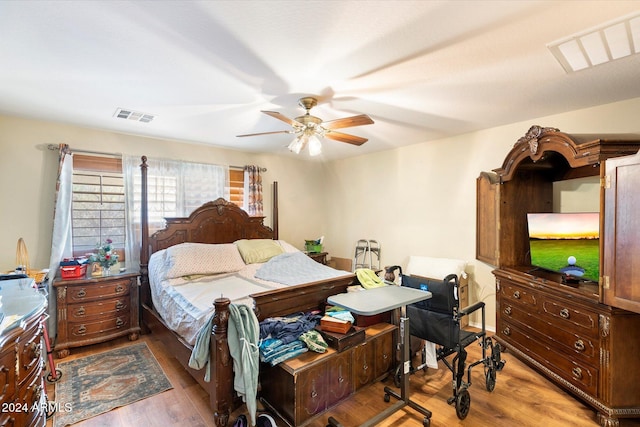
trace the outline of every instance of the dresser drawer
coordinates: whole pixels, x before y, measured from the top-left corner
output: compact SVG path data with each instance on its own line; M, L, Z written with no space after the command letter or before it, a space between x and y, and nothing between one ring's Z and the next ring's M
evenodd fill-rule
M18 399L19 407L28 410L22 410L20 414L23 418L20 425L29 426L36 425L36 421L43 418L44 409L41 405L43 402L44 392L42 374L42 369L41 369L29 377L27 382L20 389Z
M119 316L126 316L129 312L129 300L128 296L117 298L113 298L105 300L81 303L75 303L68 306L67 312L68 322L80 322L98 319L111 318Z
M82 302L128 295L130 291L131 280L127 279L123 279L121 280L115 280L102 283L89 283L85 286L69 286L66 293L66 301L70 304L80 302Z
M12 401L15 395L16 387L15 355L15 352L12 346L9 346L9 350L4 352L0 356L0 403L5 402Z
M542 298L541 310L540 313L551 321L556 323L558 327L597 338L599 334L598 314L594 312L573 303L569 306L567 302L551 297L546 296Z
M523 330L536 336L547 345L558 350L565 351L569 356L582 358L586 362L594 365L598 364L599 350L599 337L593 338L589 335L585 334L571 325L561 325L554 319L533 315L514 304L509 301L503 303L501 315L502 319L517 326Z
M27 329L18 342L17 350L18 364L18 386L20 387L33 372L41 369L44 351L42 345L43 326L41 322L37 322Z
M534 290L525 288L506 281L502 281L500 291L502 297L505 301L514 304L526 306L530 310L538 310L540 297L538 292Z
M128 315L120 315L113 317L99 320L80 323L68 323L68 335L73 339L84 339L88 340L93 338L97 338L120 331L128 330L130 321Z
M499 334L501 338L541 364L567 381L582 390L590 394L595 395L597 391L598 372L598 368L584 362L579 358L569 358L561 352L557 351L553 343L545 342L521 329L516 325L503 318L499 325Z

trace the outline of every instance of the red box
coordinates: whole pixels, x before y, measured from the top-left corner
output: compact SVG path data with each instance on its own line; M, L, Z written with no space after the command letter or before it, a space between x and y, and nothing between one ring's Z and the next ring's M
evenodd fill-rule
M87 264L83 264L81 265L76 265L60 266L60 270L61 278L64 279L82 278L86 276Z

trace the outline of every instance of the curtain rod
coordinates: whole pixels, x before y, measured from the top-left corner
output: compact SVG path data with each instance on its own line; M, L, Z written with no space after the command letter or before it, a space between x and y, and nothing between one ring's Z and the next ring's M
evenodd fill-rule
M82 153L87 154L104 155L118 157L122 157L122 153L111 153L95 151L76 149L71 149L72 152ZM54 144L47 144L47 148L52 151L56 151L59 150L59 146ZM240 169L244 170L244 166L237 166L229 165L230 168ZM260 170L262 172L267 172L267 168L261 167Z
M239 169L244 170L245 167L243 166L237 166L229 165L229 168ZM267 172L267 168L261 167L260 168L260 172Z
M118 157L122 157L122 153L112 153L96 151L78 149L74 149L70 148L71 152L86 154L102 155L107 156ZM47 147L50 150L55 151L59 150L59 146L54 144L48 144Z

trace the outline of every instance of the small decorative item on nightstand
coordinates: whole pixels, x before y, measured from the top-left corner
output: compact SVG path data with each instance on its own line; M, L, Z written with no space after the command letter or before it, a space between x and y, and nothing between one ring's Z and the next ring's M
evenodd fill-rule
M98 252L91 255L90 258L91 262L98 263L102 269L102 276L109 276L111 272L111 267L118 262L119 255L113 250L112 245L112 240L107 238L103 244L98 244L97 248Z

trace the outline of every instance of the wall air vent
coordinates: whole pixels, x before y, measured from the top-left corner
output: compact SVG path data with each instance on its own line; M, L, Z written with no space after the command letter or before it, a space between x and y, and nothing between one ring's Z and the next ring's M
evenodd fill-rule
M139 112L128 109L118 108L113 116L117 118L127 119L140 122L147 123L151 122L155 117L154 115L146 113Z

